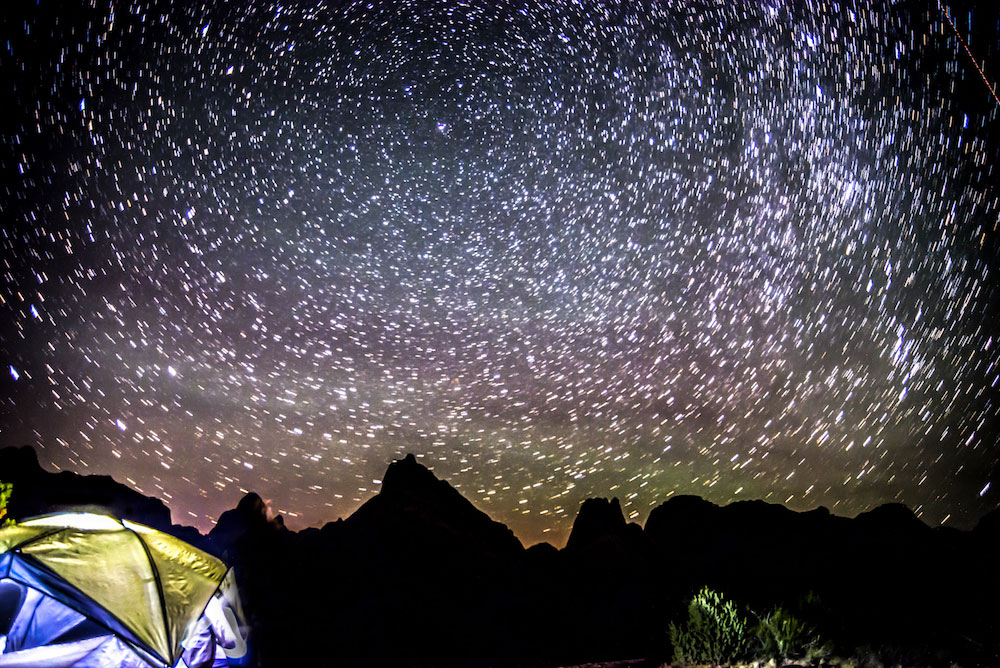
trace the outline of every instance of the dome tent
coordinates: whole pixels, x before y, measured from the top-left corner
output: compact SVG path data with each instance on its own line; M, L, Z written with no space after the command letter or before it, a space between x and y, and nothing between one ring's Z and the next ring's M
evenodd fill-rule
M241 611L231 571L219 560L174 537L148 527L103 515L83 513L65 513L31 519L0 529L0 668L20 666L35 668L91 668L111 666L134 668L205 668L240 664L247 651L242 635Z

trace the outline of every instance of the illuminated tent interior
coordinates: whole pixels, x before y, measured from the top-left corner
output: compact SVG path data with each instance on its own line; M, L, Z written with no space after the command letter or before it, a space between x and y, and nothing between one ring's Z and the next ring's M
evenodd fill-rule
M0 529L0 667L51 668L120 666L130 668L200 668L242 665L246 652L241 609L232 573L223 562L168 534L124 520L89 513L66 513L32 519Z

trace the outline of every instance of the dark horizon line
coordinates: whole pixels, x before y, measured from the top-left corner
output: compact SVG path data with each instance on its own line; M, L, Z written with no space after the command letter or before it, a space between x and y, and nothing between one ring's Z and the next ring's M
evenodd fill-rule
M724 504L717 503L697 494L677 494L671 493L659 503L651 507L643 522L629 520L621 506L618 496L588 496L579 501L579 509L590 500L601 500L617 505L625 525L634 524L644 531L650 516L655 510L675 499L684 498L693 498L708 504L719 510L739 505L760 504L777 507L796 515L820 512L835 518L853 520L884 507L902 507L925 528L932 530L945 530L973 533L984 517L1000 510L1000 506L984 513L978 517L970 528L928 524L908 505L899 501L889 501L872 506L852 516L834 513L829 507L819 504L807 510L796 510L782 503L759 498L734 500ZM82 477L105 477L137 494L160 502L169 513L171 525L192 529L206 538L214 530L223 514L236 508L242 500L250 496L256 496L266 507L270 520L279 522L285 530L297 534L312 530L319 530L328 525L346 521L368 502L382 493L382 488L362 501L347 515L296 529L288 527L283 514L272 511L272 504L258 492L252 489L243 492L237 504L222 511L219 516L213 519L211 527L205 532L197 526L175 522L171 505L161 497L149 495L136 489L131 485L119 481L109 474L97 473L79 473L64 468L54 473L45 470L38 461L36 449L32 444L20 446L5 446L0 449L26 449L31 452L39 468L49 474L69 473ZM437 476L432 468L417 461L418 454L408 453L401 458L391 459L387 467L411 460L417 465L427 470L437 481L445 484L472 506L492 521L502 525L511 531L525 549L538 545L546 544L561 550L567 545L580 511L578 510L563 540L558 543L546 540L528 543L508 524L499 520L481 508L446 479ZM4 478L0 471L0 482Z

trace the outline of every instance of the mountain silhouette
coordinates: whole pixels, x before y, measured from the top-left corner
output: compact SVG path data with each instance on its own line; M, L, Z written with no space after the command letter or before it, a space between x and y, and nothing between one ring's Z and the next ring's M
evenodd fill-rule
M228 556L228 550L235 545L250 538L260 541L271 537L274 533L287 531L281 516L270 518L266 504L256 492L250 492L243 497L235 508L223 512L214 526L202 542L205 548L223 557Z
M8 507L9 515L17 519L48 513L66 511L86 511L107 513L166 531L171 529L170 511L162 501L144 495L103 475L80 475L69 471L50 473L42 468L32 446L0 448L0 479L15 486Z
M469 549L506 557L523 551L523 546L508 527L495 521L478 509L447 482L437 479L429 469L418 463L414 455L409 454L403 459L391 463L383 477L380 492L366 502L346 520L344 530L357 536L364 535L389 543L406 544L434 541L441 546L450 546L454 549Z
M599 544L622 543L639 540L642 530L637 524L627 524L618 499L590 498L582 503L575 520L567 544L567 549L572 551L592 549Z
M348 518L298 532L288 531L280 517L270 518L264 500L252 492L223 514L207 537L170 523L167 507L106 477L44 472L31 448L0 449L0 478L16 483L10 509L14 518L69 508L102 509L171 532L226 559L234 568L251 623L257 665L472 666L549 666L644 657L653 666L670 658L666 624L683 616L690 596L705 585L759 612L781 605L822 630L842 655L859 648L889 660L926 665L946 660L965 665L995 664L1000 656L1000 578L996 564L1000 555L1000 510L989 513L972 532L928 527L902 504L886 504L851 519L831 514L825 507L802 513L758 500L720 506L695 496L674 496L652 510L644 527L626 521L618 499L583 499L565 549L544 543L525 549L508 527L493 520L411 455L389 464L379 491Z

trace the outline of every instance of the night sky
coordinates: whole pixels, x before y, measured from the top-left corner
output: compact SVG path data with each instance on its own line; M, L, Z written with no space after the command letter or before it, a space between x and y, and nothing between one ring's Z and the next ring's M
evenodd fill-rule
M5 9L0 59L4 115L0 131L0 445L34 444L45 467L106 474L169 503L175 522L206 528L247 491L258 491L296 529L344 517L376 492L387 463L410 452L525 541L563 542L583 498L615 495L635 522L672 494L698 494L718 503L758 497L802 511L820 505L849 516L891 500L906 503L926 522L968 528L1000 502L1000 104L989 87L1000 74L999 11L961 3L791 0L292 2L41 2Z

